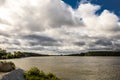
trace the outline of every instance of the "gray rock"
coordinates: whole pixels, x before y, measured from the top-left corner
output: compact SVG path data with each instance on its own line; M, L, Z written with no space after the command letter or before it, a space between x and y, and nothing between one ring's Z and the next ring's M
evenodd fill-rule
M7 72L11 71L15 69L15 67L14 63L10 62L0 62L0 72Z
M15 70L14 70L4 75L0 78L0 80L25 80L24 75L24 71L21 69L17 69Z

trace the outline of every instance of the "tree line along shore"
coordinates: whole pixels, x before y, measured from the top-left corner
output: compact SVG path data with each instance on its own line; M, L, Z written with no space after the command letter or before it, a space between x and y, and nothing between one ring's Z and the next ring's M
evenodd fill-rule
M14 51L13 53L9 52L8 52L4 49L0 48L0 59L12 59L16 58L29 57L42 56L120 56L120 51L91 51L80 53L75 54L61 55L51 55L43 54L28 52Z
M66 56L120 56L120 51L88 51L90 52L86 52L78 54L70 54Z
M12 52L8 52L4 49L0 48L0 59L10 59L19 58L26 57L39 56L49 56L45 54L31 53L33 52L27 52L15 51L11 53Z

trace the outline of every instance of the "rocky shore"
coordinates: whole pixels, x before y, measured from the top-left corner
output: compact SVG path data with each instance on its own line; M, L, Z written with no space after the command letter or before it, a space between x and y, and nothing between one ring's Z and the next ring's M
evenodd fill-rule
M15 64L11 62L1 61L0 62L0 72L7 72L11 71L15 69Z
M23 70L18 68L16 70L15 64L12 62L1 61L0 64L0 72L3 72L5 74L0 75L0 80L61 80L53 74L51 73L47 73L47 74L40 70L36 67L31 68L30 70L26 71Z
M0 72L4 74L1 74L0 76L0 80L25 80L24 77L24 71L21 69L15 69L15 64L12 62L0 61Z
M0 80L25 80L24 75L24 70L20 69L16 69L12 71L4 74L5 75L0 76Z

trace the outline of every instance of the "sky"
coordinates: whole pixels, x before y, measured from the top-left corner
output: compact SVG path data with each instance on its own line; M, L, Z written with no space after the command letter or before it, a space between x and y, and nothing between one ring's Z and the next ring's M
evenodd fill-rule
M105 0L63 0L66 4L70 5L72 8L77 9L79 6L80 1L82 3L88 3L89 2L93 4L99 5L102 7L96 12L99 14L105 9L109 10L109 11L113 12L118 16L120 17L120 0L109 0L111 1Z
M23 51L38 52L44 54L63 54L78 53L86 51L107 50L119 50L120 48L120 7L119 5L120 1L118 0L106 0L54 0L0 0L0 47L8 50L9 51L14 51L18 50Z

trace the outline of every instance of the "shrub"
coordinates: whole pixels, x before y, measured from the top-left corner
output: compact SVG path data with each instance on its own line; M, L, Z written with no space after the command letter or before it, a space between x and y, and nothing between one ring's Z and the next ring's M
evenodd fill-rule
M28 80L60 80L60 79L56 77L56 76L51 73L47 74L47 75L42 71L41 71L36 67L31 68L30 70L25 72L25 79Z

